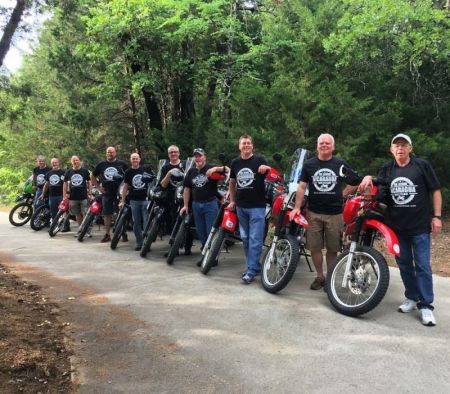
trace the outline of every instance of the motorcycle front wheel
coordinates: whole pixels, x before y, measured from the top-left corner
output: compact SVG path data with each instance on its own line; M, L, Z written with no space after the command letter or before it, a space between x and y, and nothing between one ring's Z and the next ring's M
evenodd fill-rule
M373 248L366 246L357 246L355 250L352 264L350 268L349 276L345 281L345 286L342 287L345 271L348 260L349 250L337 256L331 270L327 275L326 290L329 299L331 303L338 312L345 315L354 317L368 312L375 308L381 301L386 294L390 278L389 269L385 259L378 251Z
M128 214L129 213L125 212L120 215L119 219L116 223L115 227L114 227L112 236L110 246L112 250L115 250L128 222Z
M186 225L182 222L178 230L175 238L169 250L168 255L166 261L168 265L169 265L173 264L173 262L183 244L184 244L186 236Z
M35 231L39 231L50 224L51 214L49 205L45 204L43 204L36 209L31 217L30 223L30 227Z
M210 269L218 262L219 254L222 248L222 246L225 240L225 228L220 227L213 237L211 241L210 246L206 251L203 257L201 265L201 272L205 275L207 275Z
M80 242L82 242L85 236L90 230L91 229L96 215L89 211L85 217L84 218L80 227L77 239Z
M144 258L150 250L151 248L152 243L156 240L157 234L159 230L160 224L160 219L156 216L155 215L151 223L148 231L145 237L144 236L142 247L140 251L140 256Z
M276 243L272 256L270 256L270 252L271 248L268 248L263 256L261 283L265 290L271 293L276 293L284 289L292 278L295 272L299 258L299 245L296 237L291 235L282 235Z
M33 205L27 202L20 202L12 208L9 214L9 222L14 226L22 226L26 224L30 219L33 213Z
M54 237L64 226L64 223L66 219L65 212L61 211L58 211L57 215L55 217L52 221L49 231L49 233L50 237Z

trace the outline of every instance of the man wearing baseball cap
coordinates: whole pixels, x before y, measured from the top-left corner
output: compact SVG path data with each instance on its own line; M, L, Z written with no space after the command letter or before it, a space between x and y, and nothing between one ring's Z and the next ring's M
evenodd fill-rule
M400 245L400 257L395 257L397 262L405 289L405 301L398 307L398 312L409 313L416 309L420 309L422 324L429 326L436 325L432 304L434 299L432 273L430 261L431 239L431 232L435 234L439 233L442 227L441 216L442 203L441 186L430 163L411 155L413 148L411 139L408 135L400 133L392 137L390 150L395 160L384 165L380 172L379 177L386 180L386 201L388 206L387 211L386 221L397 234Z

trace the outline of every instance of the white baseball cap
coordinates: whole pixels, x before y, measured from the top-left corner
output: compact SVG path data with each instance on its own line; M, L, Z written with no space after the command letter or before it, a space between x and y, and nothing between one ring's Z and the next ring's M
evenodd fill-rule
M405 134L399 133L392 138L391 143L392 145L394 142L394 141L401 138L405 140L411 145L412 145L412 141L410 137L409 136Z

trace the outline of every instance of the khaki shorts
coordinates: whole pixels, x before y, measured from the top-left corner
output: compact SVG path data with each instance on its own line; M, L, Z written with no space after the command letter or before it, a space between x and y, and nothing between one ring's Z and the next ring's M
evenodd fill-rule
M342 214L330 215L314 213L315 212L308 211L307 218L309 225L306 234L306 248L311 251L319 251L325 248L329 252L339 252L341 248L341 235L343 228L343 221Z
M83 200L70 200L70 214L73 215L85 215L88 209L88 203L87 199Z

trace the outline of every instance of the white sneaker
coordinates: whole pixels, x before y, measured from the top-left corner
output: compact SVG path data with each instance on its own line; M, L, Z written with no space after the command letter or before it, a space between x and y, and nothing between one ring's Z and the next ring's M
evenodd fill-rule
M416 309L416 301L406 298L402 304L398 307L398 311L404 313L408 313Z
M422 324L428 326L434 326L436 325L436 321L432 310L430 309L424 308L420 310L422 318Z

